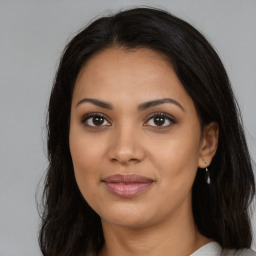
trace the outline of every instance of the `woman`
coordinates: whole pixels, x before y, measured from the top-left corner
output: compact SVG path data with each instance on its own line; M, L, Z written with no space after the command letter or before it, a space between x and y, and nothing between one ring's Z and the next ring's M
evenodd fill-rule
M50 98L48 121L48 148L49 164L44 193L44 211L40 236L40 246L44 255L96 255L100 256L131 255L194 255L256 255L250 248L252 237L248 208L255 191L254 177L237 105L225 70L217 54L202 35L192 26L164 11L148 8L136 8L96 20L72 39L64 51Z

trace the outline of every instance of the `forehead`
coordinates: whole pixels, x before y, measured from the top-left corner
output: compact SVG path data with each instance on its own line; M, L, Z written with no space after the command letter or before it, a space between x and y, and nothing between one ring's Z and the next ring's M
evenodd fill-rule
M73 99L77 99L77 100L83 96L96 98L104 100L110 99L117 101L129 103L139 103L157 98L170 97L174 98L184 104L184 106L193 104L192 100L185 90L177 76L170 62L163 55L152 50L143 48L139 49L128 50L121 48L109 48L98 53L88 60L78 75L75 85Z

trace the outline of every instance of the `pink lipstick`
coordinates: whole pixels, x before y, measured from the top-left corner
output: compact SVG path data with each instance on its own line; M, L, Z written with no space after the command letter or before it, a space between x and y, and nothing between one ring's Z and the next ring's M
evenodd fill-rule
M150 187L150 186L154 181L152 179L134 174L128 174L126 175L119 174L115 175L109 176L103 179L103 181L107 189L112 193L120 197L131 197L136 196L136 195L141 193Z

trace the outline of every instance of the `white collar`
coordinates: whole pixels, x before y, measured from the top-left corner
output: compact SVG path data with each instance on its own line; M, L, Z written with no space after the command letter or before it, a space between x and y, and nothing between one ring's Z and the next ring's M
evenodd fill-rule
M222 252L222 247L218 244L220 243L214 242L210 242L201 247L189 256L220 256Z

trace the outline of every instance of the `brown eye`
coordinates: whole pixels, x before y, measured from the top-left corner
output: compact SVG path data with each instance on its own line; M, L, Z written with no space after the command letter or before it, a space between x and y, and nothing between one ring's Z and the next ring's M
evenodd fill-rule
M164 113L158 113L160 114L155 114L151 116L148 120L145 125L159 128L164 127L162 128L167 127L171 125L176 123L174 119L170 116Z
M91 114L90 114L86 116L82 119L82 123L83 123L88 126L94 127L98 127L109 126L111 125L106 119L103 115L97 114L93 114L95 113Z
M100 116L96 116L92 118L92 121L93 125L97 126L101 126L104 122L104 118Z
M165 119L167 118L164 117L158 116L153 118L155 119L153 121L156 126L163 126L166 120Z

